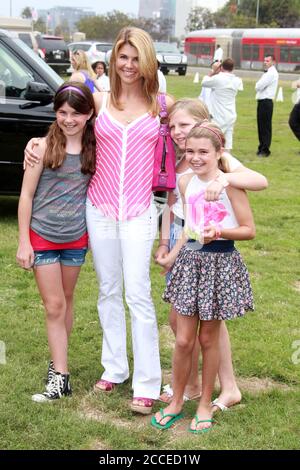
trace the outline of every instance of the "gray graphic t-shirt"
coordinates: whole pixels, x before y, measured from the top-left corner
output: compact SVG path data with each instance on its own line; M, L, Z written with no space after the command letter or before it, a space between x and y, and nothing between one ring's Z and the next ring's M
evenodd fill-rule
M54 170L45 168L42 173L34 196L32 213L31 226L32 230L45 239L57 243L63 243L77 240L86 232L85 205L87 189L91 174L84 175L81 171L80 155L76 155L66 154L66 158L62 166Z

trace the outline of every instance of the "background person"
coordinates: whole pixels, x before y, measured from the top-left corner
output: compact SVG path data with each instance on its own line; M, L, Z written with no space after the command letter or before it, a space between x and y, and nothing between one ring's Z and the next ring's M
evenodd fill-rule
M167 84L165 76L163 73L160 69L160 65L159 61L157 61L157 65L158 67L157 71L159 84L159 92L162 93L167 93Z
M292 131L297 139L300 140L300 80L298 80L293 83L293 88L296 88L296 102L290 114L289 119L289 125Z
M300 102L299 102L295 104L290 114L289 119L289 125L292 131L297 139L300 140Z
M97 88L101 91L110 91L110 85L109 78L107 74L107 67L104 61L97 61L91 64L92 68L96 76Z
M214 122L216 122L221 129L225 136L225 148L230 151L233 146L233 129L237 117L236 110L236 96L239 90L243 90L243 86L242 79L236 76L233 72L234 66L234 61L230 58L228 58L221 63L217 62L212 65L211 72L202 79L202 88L207 88L211 90L208 103L209 110Z
M268 157L271 153L270 149L272 138L272 127L273 105L273 101L275 97L278 84L278 73L275 67L275 58L273 55L269 55L264 58L264 73L261 78L257 81L255 86L257 105L257 121L259 144L257 152L257 156L262 157Z
M223 57L223 50L220 44L217 44L216 47L213 58L213 62L219 61L220 62L222 61Z
M74 70L70 78L70 81L76 81L84 83L90 90L93 93L99 89L96 85L96 75L93 70L90 64L86 54L83 50L78 50L71 53L71 64Z

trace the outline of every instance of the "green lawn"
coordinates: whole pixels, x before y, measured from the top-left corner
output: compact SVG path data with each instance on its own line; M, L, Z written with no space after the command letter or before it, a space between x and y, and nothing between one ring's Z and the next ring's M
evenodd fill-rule
M44 323L43 308L31 273L22 270L16 266L15 255L17 244L17 198L0 198L1 223L0 242L1 277L0 298L0 349L6 346L6 365L0 351L0 449L295 449L299 448L300 413L299 400L300 368L300 329L299 306L300 285L299 238L299 219L300 143L294 138L287 124L289 113L292 107L290 83L282 82L284 101L274 105L272 156L266 160L256 157L257 141L254 81L244 81L245 90L238 97L238 119L235 130L233 153L246 165L266 175L269 180L269 187L265 192L249 194L257 225L257 235L255 240L238 244L250 271L255 296L256 310L244 318L229 323L235 368L243 394L242 404L229 412L218 415L218 424L209 434L191 436L186 430L196 408L196 402L185 404L185 419L167 432L159 432L150 426L148 417L133 416L128 409L131 393L129 381L108 396L96 395L90 390L102 371L100 363L101 337L96 308L97 296L97 284L90 253L81 274L76 293L76 319L70 345L70 368L74 394L72 399L65 399L49 405L36 404L31 401L31 394L42 389L48 358L48 351ZM161 301L164 279L159 273L161 268L152 265L153 296L156 305L161 337L161 356L164 373L169 375L171 367L172 338L168 326L168 306ZM169 76L168 91L176 97L197 97L201 88L190 77Z

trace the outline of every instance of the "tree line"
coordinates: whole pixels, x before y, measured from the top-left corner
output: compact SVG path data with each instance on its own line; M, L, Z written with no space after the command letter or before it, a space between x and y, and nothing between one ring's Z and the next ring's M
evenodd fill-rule
M188 17L185 30L188 32L201 29L214 28L240 28L263 27L300 27L300 0L259 0L259 13L257 16L257 8L258 0L229 0L222 8L213 13L208 8L196 7L192 9ZM131 25L144 29L151 35L154 40L163 41L176 41L171 32L174 22L172 19L162 19L136 18L115 10L104 15L100 15L85 17L78 21L77 25L77 30L85 33L87 38L91 40L96 39L110 42L114 40L118 32L122 27ZM70 40L70 32L68 23L65 21L55 29L54 34L64 36L66 40ZM42 19L38 19L34 24L34 29L42 32L46 32L46 24ZM31 18L31 8L27 7L22 11L22 17Z
M257 11L258 0L229 0L222 8L213 13L208 8L196 7L191 10L187 22L185 30L188 32L196 30L211 28L251 28L256 27L291 28L300 26L300 0L259 0L259 8Z
M85 17L79 20L76 25L78 30L86 34L87 39L94 40L113 41L122 27L129 26L135 26L145 30L151 35L153 39L159 41L166 40L171 41L175 39L171 33L174 21L168 18L148 19L150 18L136 18L116 10L114 10L104 15L97 15ZM64 36L65 40L70 40L70 34L69 25L65 19L64 22L55 28L54 34ZM40 18L34 22L34 29L44 33L46 32L46 23ZM32 18L31 8L27 7L22 12L21 16L25 18Z

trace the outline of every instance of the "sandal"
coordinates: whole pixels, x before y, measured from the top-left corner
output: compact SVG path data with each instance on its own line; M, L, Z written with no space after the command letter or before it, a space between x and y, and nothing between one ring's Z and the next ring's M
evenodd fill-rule
M166 414L164 413L164 409L160 409L159 411L161 416L160 420L158 422L155 416L152 417L151 421L151 425L157 428L162 430L164 429L168 429L178 420L182 418L183 418L183 413L172 413ZM161 421L168 417L172 418L164 424L161 424Z
M223 404L225 403L220 402L218 398L216 398L216 399L212 401L211 406L214 407L218 407L216 408L218 409L213 412L219 411L226 412L224 411L229 411L230 408L240 404L240 401L232 402L228 405Z
M141 397L134 397L133 400L130 405L130 409L135 412L145 415L151 414L153 405L155 400L153 399Z
M94 391L99 392L99 391L104 392L109 392L113 391L116 386L116 383L111 382L104 379L100 379L99 382L98 380L94 386Z
M213 429L213 425L216 423L214 419L210 419L200 420L198 416L196 414L194 417L196 426L201 423L208 423L212 424L210 426L199 429L195 428L196 429L192 429L191 426L189 426L188 431L195 434L205 433L210 431Z
M163 386L162 391L163 393L160 395L159 400L160 401L164 403L168 404L172 401L173 395L173 390L170 384L166 384L168 385ZM201 395L202 394L198 394L191 396L187 396L185 393L183 396L184 403L185 402L192 400L196 400L200 399Z

